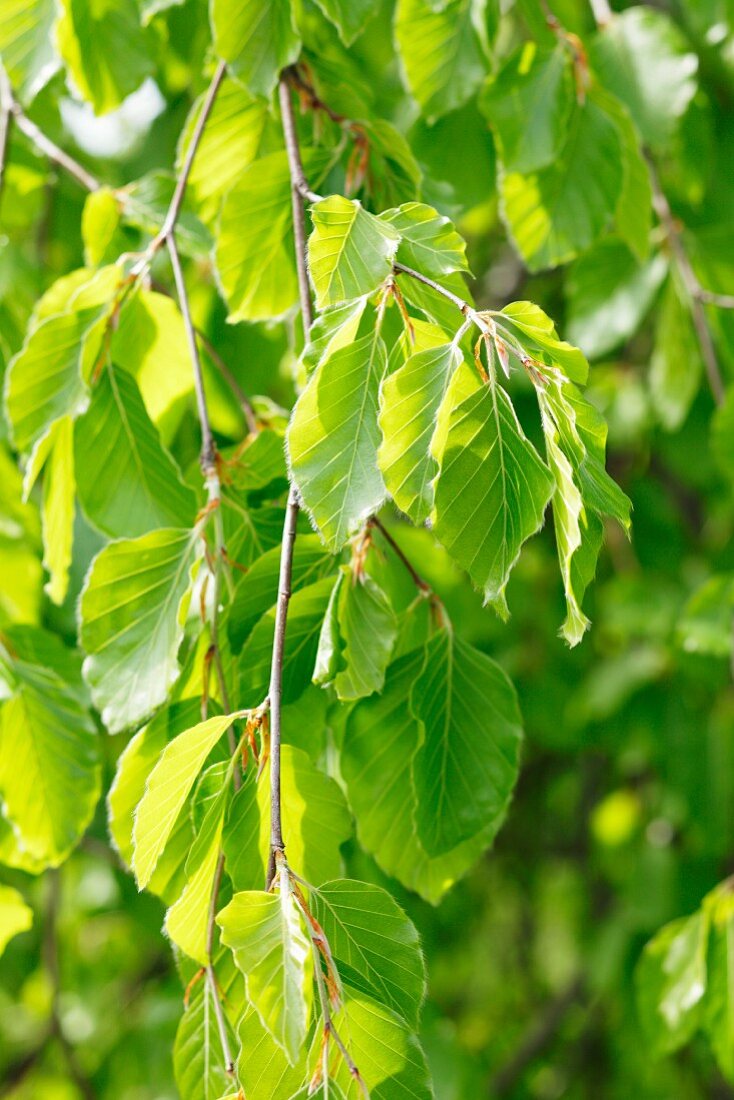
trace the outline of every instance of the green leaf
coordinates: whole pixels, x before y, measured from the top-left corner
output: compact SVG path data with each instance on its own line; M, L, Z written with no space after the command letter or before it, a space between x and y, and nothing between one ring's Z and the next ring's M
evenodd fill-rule
M433 484L438 468L433 446L437 414L445 397L454 372L462 361L462 352L455 343L447 343L411 354L404 364L384 379L380 392L380 407L379 424L383 438L378 453L378 460L388 491L399 508L416 523L424 521L432 511L434 495Z
M74 433L74 454L80 503L90 521L101 531L112 537L141 535L155 528L192 525L196 512L196 502L193 492L183 484L173 459L162 446L157 432L147 413L135 381L125 370L118 370L108 363L95 386L88 410L77 422Z
M532 272L567 262L594 242L612 219L623 184L623 174L619 135L612 119L589 92L583 105L576 104L569 122L567 140L552 164L534 173L525 175L510 171L502 172L500 180L502 214L519 253Z
M502 162L506 171L522 173L534 172L552 163L563 147L574 102L574 93L570 54L564 43L560 43L550 52L540 50L535 42L528 42L515 51L496 76L489 77L482 92L480 104L497 138Z
M492 834L483 833L442 856L430 858L416 837L414 818L417 810L412 777L412 760L423 738L422 728L410 709L408 701L412 686L423 667L424 653L421 648L403 657L389 667L383 693L358 702L349 715L340 761L350 803L356 818L358 839L363 848L372 855L383 870L436 905L454 883L465 874L491 842Z
M659 252L644 263L639 262L624 243L612 237L600 242L573 265L567 283L568 320L568 335L591 359L604 356L634 335L650 310L667 271L667 261Z
M708 915L698 910L692 917L677 920L665 926L646 946L637 966L635 976L638 1010L647 1040L653 1043L657 1052L669 1052L683 1045L699 1027L701 1015L701 1003L706 993L707 979L706 952L709 923Z
M140 890L147 885L165 848L177 818L189 795L208 755L235 719L229 715L219 715L201 722L180 734L167 744L148 778L144 794L138 806L134 820L132 865Z
M341 701L357 699L381 690L384 684L385 672L396 640L398 627L395 614L385 594L372 578L365 574L361 578L351 577L341 585L339 604L339 625L344 644L342 659L344 667L337 672L334 683L337 696Z
M31 928L33 921L33 911L25 902L21 894L16 890L8 886L0 884L0 954L1 956L9 941L17 935Z
M417 1029L426 983L425 969L417 929L388 892L378 886L349 879L341 879L326 883L313 894L311 909L325 934L342 980L349 983L351 974L357 975L366 985L366 991L376 1000L401 1015L410 1026Z
M26 498L40 470L44 468L43 488L41 512L44 550L43 564L50 576L45 589L53 603L62 605L67 594L72 554L76 488L73 445L73 423L70 417L62 417L53 423L35 445L27 466L24 486Z
M320 630L312 680L315 685L327 685L332 683L338 671L341 648L339 624L339 610L342 590L346 583L350 571L341 569L331 592Z
M615 211L615 228L618 235L642 262L647 258L650 252L652 221L652 189L649 170L638 134L626 108L613 96L597 87L595 94L597 101L615 123L621 147L623 174L623 180Z
M230 322L265 320L283 316L298 301L298 288L294 257L294 244L290 201L291 185L286 153L277 152L257 160L242 172L235 187L228 193L223 203L216 240L216 266L222 290L228 304Z
M522 729L515 691L503 671L488 657L454 636L452 629L441 629L427 645L425 666L412 687L411 708L424 727L424 740L412 763L417 800L416 821L418 836L429 856L443 855L482 832L496 833L505 816L518 771Z
M375 15L377 9L374 0L317 0L319 7L337 28L341 39L346 46L350 46L359 37L368 21Z
M3 18L0 24L0 52L7 75L16 93L22 101L31 101L50 79L59 67L59 61L54 50L52 38L52 29L57 14L55 0L6 0L3 6Z
M484 49L484 34L481 24L481 6L470 0L445 0L440 5L430 0L399 0L395 16L395 35L409 90L422 109L429 123L463 105L476 91L485 76L488 67Z
M294 1097L307 1075L305 1051L295 1066L291 1065L285 1053L263 1026L257 1012L249 1004L240 1021L238 1031L241 1052L238 1064L238 1076L248 1100L272 1100L279 1096ZM336 1095L331 1100L337 1100Z
M56 44L74 85L98 115L112 111L153 72L152 59L148 51L148 36L141 26L135 0L107 0L103 7L80 0L60 0L60 16L56 25Z
M650 364L649 384L652 403L664 427L669 431L676 431L684 423L699 388L703 371L703 364L700 347L692 321L686 292L675 276L666 285L657 319L654 347Z
M399 233L387 222L366 211L358 201L333 195L313 205L311 212L314 227L308 241L308 261L310 274L316 296L317 309L321 310L345 300L358 298L377 289L390 274L398 246Z
M81 412L87 401L86 387L82 378L81 363L83 341L100 314L96 308L49 316L30 330L23 348L10 362L5 381L5 406L15 448L21 452L29 452L54 421L66 415L74 416Z
M550 472L524 434L506 392L496 383L481 388L452 410L435 491L435 533L455 561L468 572L473 582L503 618L508 614L504 593L506 585L523 543L542 526L545 510L554 488Z
M84 676L91 689L92 698L110 732L117 732L143 720L165 700L180 671L177 656L183 633L183 617L188 604L192 571L199 553L197 531L173 528L164 528L139 537L112 542L97 555L86 578L79 602L79 625L81 646L88 655L84 663Z
M306 1038L312 997L313 960L310 942L303 928L301 914L292 893L287 875L280 873L278 890L274 895L258 891L239 892L217 916L223 943L233 951L236 963L246 978L248 998L255 1008L264 1026L285 1052L292 1065L297 1063Z
M275 605L277 597L281 551L279 545L267 551L255 561L235 587L228 624L228 635L233 651L238 653L260 618ZM292 595L320 580L334 568L334 559L324 548L319 536L299 534L294 545L291 585Z
M189 862L194 853L192 847L187 865L187 883L181 895L166 913L164 928L171 941L188 957L205 966L209 960L208 939L209 909L217 872L226 800L221 798L213 803L194 844L203 850L195 870L189 871ZM230 793L231 785L228 781L225 794Z
M695 93L697 85L695 77L698 62L695 54L689 51L684 37L667 14L644 7L635 7L615 16L594 39L590 53L592 63L606 88L626 105L646 144L662 150L667 147L679 122Z
M713 417L711 427L711 447L717 463L722 472L734 483L734 387L730 387L727 391L723 402L716 410Z
M268 116L267 102L254 97L235 80L225 77L221 84L204 130L190 173L187 186L195 198L199 213L208 225L216 219L223 198L239 180L241 175L258 157ZM203 93L195 102L180 138L176 166L180 173L206 93Z
M550 317L541 309L531 302L521 301L507 304L495 319L510 335L515 337L525 352L541 363L555 366L570 380L582 384L586 382L588 374L588 363L582 351L565 341L560 340Z
M164 221L174 194L177 179L170 171L154 170L116 192L121 203L124 222L155 238ZM211 239L204 225L188 208L188 204L185 200L176 222L176 232L177 242L182 253L200 259L209 251Z
M290 866L307 881L316 885L342 875L341 845L351 836L352 826L344 795L336 782L318 770L303 750L286 743L282 745L281 778L284 840ZM236 890L254 890L264 884L269 851L270 827L270 767L267 761L256 783L250 775L233 801L223 835L227 869ZM288 736L287 725L283 733Z
M432 1100L433 1096L429 1073L420 1044L400 1016L363 993L350 993L341 1010L335 1014L334 1023L340 1033L348 1036L350 1053L371 1095L386 1100ZM350 1100L361 1094L335 1044L331 1044L330 1068L335 1080Z
M224 1063L221 1039L217 1022L212 987L205 976L192 987L185 1010L177 1029L173 1050L173 1070L181 1100L219 1100L232 1085L232 1078ZM235 1038L232 1027L224 1019L231 1050L235 1050Z
M385 488L376 462L380 436L377 419L379 386L386 369L387 357L385 346L378 331L373 332L336 351L314 372L294 408L287 436L291 473L306 511L328 547L335 553L372 513L378 510L385 498Z
M319 634L335 579L328 575L297 591L290 600L283 677L283 700L287 703L295 701L311 682L317 653ZM243 675L242 689L251 706L258 706L267 695L270 679L276 608L274 604L257 624L243 647L239 662Z
M734 645L734 632L732 628L732 618L734 614L734 574L722 573L711 577L701 585L686 603L678 625L679 640L687 652L705 654L717 657L729 657Z
M32 627L10 627L0 647L0 698L5 699L0 708L0 788L5 814L19 835L22 846L33 858L57 867L71 851L89 825L100 793L99 737L86 705L77 656L64 648L55 636Z
M297 60L300 49L300 40L294 26L291 0L213 0L210 11L215 51L220 57L227 61L232 72L253 94L269 97L277 82L280 71Z
M721 884L703 900L703 920L708 922L708 948L705 965L707 977L705 999L703 1005L703 1023L720 1068L729 1081L734 1080L734 895L730 879Z
M448 274L469 271L465 253L466 244L450 220L425 203L407 202L398 207L384 212L379 217L390 224L400 235L396 259L407 266L412 267L429 276L439 279Z
M355 340L367 303L367 295L365 297L342 303L319 313L309 331L307 343L300 359L309 374L335 352L350 344Z

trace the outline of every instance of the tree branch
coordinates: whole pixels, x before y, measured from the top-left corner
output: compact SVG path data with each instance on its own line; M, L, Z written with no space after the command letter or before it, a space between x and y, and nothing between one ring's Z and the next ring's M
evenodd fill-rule
M378 529L383 537L410 575L416 587L422 592L427 594L432 592L431 586L421 577L395 539L382 523L377 516L373 516L369 522L371 526L373 526Z
M15 97L4 69L0 66L0 102L3 112L10 118L14 119L17 126L49 160L61 167L83 187L90 192L98 190L100 186L99 181L79 163L47 137L34 122L26 116L20 104Z
M721 373L714 343L705 310L705 303L718 304L730 301L729 296L717 295L704 289L698 280L684 245L681 232L659 180L654 163L647 157L653 193L653 206L667 237L675 262L690 302L691 315L698 339L710 389L716 403L720 405L724 400L725 386Z
M276 872L276 853L284 851L281 798L281 711L284 652L291 584L293 554L299 506L295 485L290 485L282 538L279 581L268 697L270 706L270 850L265 887L271 888ZM308 193L300 153L292 102L287 77L284 71L279 82L279 95L284 136L291 180L296 265L297 269L302 323L305 342L314 319L306 263L306 235L304 201L304 192Z

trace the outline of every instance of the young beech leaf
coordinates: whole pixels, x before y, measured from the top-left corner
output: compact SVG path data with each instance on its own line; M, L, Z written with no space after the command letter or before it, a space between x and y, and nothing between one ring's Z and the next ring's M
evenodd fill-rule
M377 464L377 452L380 436L377 418L379 386L386 369L387 357L384 343L378 332L373 332L336 351L316 369L295 406L287 435L290 469L304 507L329 548L335 553L372 513L379 509L385 498L385 488Z
M480 22L479 9L471 0L445 0L440 5L431 0L399 0L395 15L395 36L409 90L420 105L429 123L463 105L478 88L486 74L488 66L484 48L486 33Z
M313 975L313 959L310 941L303 927L303 920L286 875L280 874L277 892L248 891L236 893L230 903L216 915L222 942L233 951L235 962L246 978L248 999L257 1011L263 1025L283 1050L293 1066L298 1062L306 1038L312 999Z
M408 202L396 208L386 211L379 215L380 219L387 222L400 233L400 240L396 257L398 261L436 279L455 272L467 272L466 244L449 219L427 204L416 202Z
M320 631L312 680L315 685L331 684L338 672L341 649L339 622L339 614L341 590L348 581L350 570L341 570L332 589Z
M253 94L268 97L276 85L280 71L297 60L301 43L294 26L293 9L290 0L212 0L210 15L216 53L229 63L232 72Z
M423 739L423 728L411 711L408 701L413 683L423 667L425 656L422 647L402 657L389 667L383 693L358 702L349 715L340 761L351 807L355 815L359 842L385 872L436 905L454 883L463 876L490 844L500 821L442 856L429 857L416 835L415 822L416 805L412 775L412 760Z
M184 1012L177 1030L173 1050L173 1070L181 1100L220 1100L231 1086L232 1080L224 1063L221 1040L213 998L219 995L208 980L204 979L197 982L191 987ZM235 1034L225 1015L225 1023L230 1049L236 1049ZM218 982L221 970L217 967Z
M467 571L475 585L504 619L508 613L505 597L505 587L524 541L540 528L554 487L552 475L522 431L509 398L497 383L482 387L452 410L435 490L435 514L434 529L439 539L457 563Z
M0 885L0 956L2 954L9 941L15 936L31 928L33 921L33 911L25 902L21 894L16 890L8 886Z
M317 0L319 6L324 13L338 29L340 37L346 46L350 46L360 34L369 20L376 13L377 8L373 0Z
M147 885L164 850L177 818L189 795L209 753L235 719L228 715L219 715L201 722L180 734L166 746L148 778L144 794L136 810L133 834L134 850L132 864L140 890Z
M388 892L378 886L349 879L338 879L324 884L312 895L311 910L324 931L342 981L350 984L350 973L367 985L370 995L377 1001L401 1015L412 1028L418 1028L420 1008L425 994L426 980L425 969L418 933L414 925Z
M647 944L636 968L635 981L639 1015L648 1041L652 1043L657 1052L673 1051L687 1041L700 1025L702 1001L707 989L707 943L709 928L709 915L702 910L689 917L676 920L667 925Z
M557 366L568 379L579 384L585 384L588 376L588 363L584 354L580 349L559 338L552 320L539 306L527 301L512 302L503 308L497 320L519 343L527 354L543 363Z
M53 603L61 606L66 598L72 557L76 483L73 444L73 422L70 416L63 416L52 423L45 433L35 444L28 463L24 480L24 494L26 499L40 471L44 470L41 513L44 552L43 563L50 576L44 588Z
M198 556L199 535L194 530L165 528L140 537L110 543L94 559L81 593L78 612L81 646L88 655L84 663L84 675L103 720L110 732L116 732L143 720L166 699L169 691L179 674L178 651L184 632L183 615L190 592L191 573Z
M309 269L319 310L349 299L355 299L376 290L391 272L399 240L399 233L387 222L366 211L358 201L334 195L314 204L311 211L314 228L308 240L308 257Z
M305 1046L295 1065L291 1064L281 1046L277 1044L269 1032L263 1025L257 1012L252 1004L248 1004L238 1024L238 1035L240 1046L240 1055L237 1068L238 1076L248 1100L272 1100L280 1096L291 1098L299 1094L299 1087L308 1081L307 1050Z
M385 672L390 659L397 635L397 621L393 610L385 594L370 576L365 574L362 578L347 576L340 589L338 613L340 634L344 642L342 657L344 667L337 672L333 683L337 696L342 701L357 699L383 689Z
M387 489L398 507L416 523L422 523L429 515L433 505L433 481L438 471L438 464L432 450L432 442L436 427L436 418L454 373L464 357L456 343L444 343L412 354L403 365L385 378L381 386L379 423L383 438L377 455Z
M86 705L86 694L80 676L78 655L64 648L55 636L30 626L14 626L5 631L0 646L0 754L0 791L5 815L16 832L23 849L45 865L58 866L77 843L90 821L100 793L99 736Z
M136 383L131 375L108 364L94 388L90 404L85 414L77 421L74 431L74 457L77 474L77 488L81 505L90 521L101 531L113 537L142 535L153 528L192 525L196 511L196 500L192 491L184 485L174 461L161 444L157 430L149 418Z
M506 813L518 772L522 726L515 692L508 678L495 662L454 635L452 629L443 629L428 642L424 667L412 686L410 706L424 727L424 740L412 762L417 801L415 814L418 836L429 856L441 856L488 828L496 832Z

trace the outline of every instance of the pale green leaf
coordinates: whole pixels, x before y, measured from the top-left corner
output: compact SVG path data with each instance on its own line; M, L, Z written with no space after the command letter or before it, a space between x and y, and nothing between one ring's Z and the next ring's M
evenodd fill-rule
M285 1053L263 1026L257 1013L249 1004L239 1023L238 1032L241 1053L238 1063L238 1077L249 1100L273 1100L278 1096L293 1097L306 1078L307 1072L305 1052L295 1066L291 1065Z
M380 407L379 424L383 437L378 453L378 460L388 491L399 508L417 524L428 518L433 505L433 482L439 468L432 447L438 411L445 397L454 372L462 361L462 354L456 343L442 343L438 346L414 352L403 365L384 379L380 392Z
M709 939L706 960L706 993L702 1007L703 1023L720 1068L728 1080L734 1080L734 895L731 882L726 880L704 899L702 919L708 926Z
M3 17L0 23L0 52L7 75L21 101L30 101L45 85L59 68L59 60L54 50L52 30L57 13L55 0L3 0Z
M223 1060L222 1043L217 1022L213 990L210 982L204 977L192 987L184 1013L179 1023L173 1049L173 1067L176 1083L181 1100L219 1100L233 1084ZM235 1051L235 1038L232 1027L225 1020L230 1048Z
M377 464L377 453L380 437L377 419L379 386L386 369L386 348L378 332L372 333L335 352L314 372L294 408L287 438L291 472L304 507L329 548L335 553L385 499L385 489Z
M310 941L303 927L302 918L286 875L280 874L278 892L269 894L261 891L238 892L217 917L223 943L233 950L236 963L246 978L248 998L255 1008L264 1026L283 1049L292 1065L297 1063L306 1039L312 996L313 961Z
M99 737L87 708L76 655L65 649L55 636L30 627L10 627L0 648L0 684L4 681L0 711L0 787L5 814L17 832L23 848L32 857L57 867L72 850L89 824L100 793Z
M331 592L320 630L317 650L312 679L315 685L331 684L338 672L341 647L339 624L339 612L341 592L350 570L341 570Z
M52 602L62 605L67 594L72 554L75 505L75 470L73 444L73 421L66 416L55 421L34 447L28 469L34 481L40 467L44 468L41 514L44 552L43 564L50 576L44 588ZM29 487L30 479L25 482Z
M308 242L308 264L319 310L335 305L344 300L358 298L377 289L391 272L399 241L398 232L389 223L378 218L364 209L358 201L347 199L339 195L333 195L313 205L311 213L314 227Z
M191 581L190 575L199 554L199 538L196 532L175 528L164 528L136 538L112 542L94 558L81 594L78 613L81 646L88 655L84 664L84 675L90 687L93 700L110 732L115 732L140 722L165 700L180 671L177 656L183 633L182 615L187 605Z
M407 202L398 207L384 212L379 216L401 234L396 259L407 266L440 280L443 276L456 272L467 272L466 244L450 220L425 203Z
M346 46L350 46L362 32L366 24L377 11L375 0L317 0L318 5L336 27L342 40Z
M149 50L148 37L141 25L135 0L105 0L104 4L91 3L87 0L60 0L60 14L56 27L56 44L74 86L85 100L90 102L96 114L104 114L114 109L153 72L153 62Z
M298 59L300 40L294 26L291 0L213 0L210 11L215 50L220 57L227 61L232 72L254 95L269 96L277 82L280 71Z
M417 1028L420 1009L425 993L426 978L418 931L389 893L378 886L349 879L341 879L325 883L314 894L311 901L311 909L325 934L342 981L350 984L350 975L357 975L373 998L405 1018L411 1027Z
M357 699L381 690L384 684L385 671L390 659L397 635L397 621L393 610L384 592L368 574L358 578L351 576L342 584L339 601L339 627L344 643L342 655L342 667L335 676L334 685L337 696L341 701Z
M149 417L135 381L127 371L116 369L109 362L94 387L89 408L77 422L74 431L74 454L80 503L89 520L101 531L112 537L140 535L159 527L186 526L192 524L196 513L196 502L193 492L183 484L173 459L161 444L158 434Z
M623 174L623 180L615 211L615 228L618 235L642 262L646 260L650 252L652 221L652 189L649 170L638 133L624 105L612 95L597 87L595 94L597 101L615 123L621 147Z
M661 149L666 147L696 91L697 83L695 78L698 62L695 54L690 51L683 35L667 14L644 7L635 7L615 16L594 39L591 48L591 61L606 88L626 105L646 144Z
M550 472L524 434L506 392L495 383L484 386L452 410L435 490L435 533L455 561L468 572L474 584L503 617L507 615L505 588L523 543L542 526L545 510L554 488Z
M510 58L496 75L489 78L482 92L480 105L498 140L500 154L505 170L522 173L534 172L552 163L564 144L574 101L574 93L570 53L565 44L560 42L552 52L541 51L535 42L525 42Z
M669 431L676 431L684 422L699 388L703 371L703 363L700 346L692 321L686 293L676 277L672 277L666 285L656 323L655 342L650 363L649 383L652 402L663 426Z
M147 885L165 848L177 818L189 795L208 755L228 728L232 725L233 716L219 715L201 722L180 734L167 744L147 781L145 791L136 811L133 832L133 852L132 865L140 890Z
M338 350L352 343L355 339L367 302L367 296L342 303L319 313L309 331L307 343L301 355L301 361L309 373Z
M443 855L480 833L495 833L504 819L517 775L522 729L515 691L505 674L495 662L455 636L450 628L437 632L427 646L425 664L411 691L411 709L424 726L424 740L412 763L417 798L416 821L418 836L429 856Z
M551 319L540 307L529 301L520 301L507 304L496 318L497 322L513 336L527 354L541 363L555 366L570 380L582 384L586 382L588 374L588 363L582 351L565 341L560 340Z
M481 7L472 0L445 0L440 4L427 0L399 0L395 17L395 35L409 90L430 122L463 105L479 87L488 69L480 27Z
M0 884L0 954L1 956L9 941L17 935L31 928L33 921L33 911L25 902L21 894L16 890L8 886Z
M209 917L209 910L219 857L225 805L223 800L211 807L211 821L204 820L200 831L206 835L206 846L199 864L190 874L187 860L187 882L182 894L166 913L164 929L171 941L190 958L204 966L210 960L207 946ZM197 834L196 843L201 839Z
M121 218L120 203L113 189L103 186L88 195L84 205L81 224L85 263L92 267L115 259L121 252L125 251L126 239L124 233L120 232Z
M708 915L700 911L690 917L677 920L665 926L646 946L637 966L635 976L638 1010L647 1038L658 1052L671 1051L679 1047L689 1039L700 1023L702 999L706 992L707 979L706 952L709 922Z

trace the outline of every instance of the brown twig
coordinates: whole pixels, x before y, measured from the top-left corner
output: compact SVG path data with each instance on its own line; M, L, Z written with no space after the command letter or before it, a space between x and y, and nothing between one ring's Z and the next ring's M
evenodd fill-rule
M370 525L378 529L383 537L410 575L416 587L423 593L432 593L431 586L421 577L397 542L377 516L373 516L369 521Z

